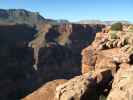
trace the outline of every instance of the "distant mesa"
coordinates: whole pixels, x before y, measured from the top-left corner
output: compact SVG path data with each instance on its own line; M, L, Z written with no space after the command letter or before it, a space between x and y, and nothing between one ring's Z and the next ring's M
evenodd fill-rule
M105 23L99 20L81 20L78 22L76 23L83 24L103 24Z
M75 23L84 24L98 24L111 25L117 22L119 22L123 24L131 24L131 22L125 20L117 21L107 21L93 20L82 20Z
M37 22L42 22L46 20L37 12L32 12L22 9L10 9L6 10L0 9L0 22L1 24L6 23L4 24L9 23L23 24L27 24L32 25L39 23Z
M54 25L56 25L64 23L68 23L83 24L99 24L112 25L113 23L120 22L124 24L131 24L131 22L125 20L115 21L109 21L93 20L81 20L77 22L69 22L69 21L64 19L56 20L49 18L45 18L42 16L37 12L33 12L23 9L0 9L0 24L10 24L8 23L12 24L10 23L15 24L13 23L18 24L26 24L32 26L33 26L39 23L44 23L42 22L48 23Z

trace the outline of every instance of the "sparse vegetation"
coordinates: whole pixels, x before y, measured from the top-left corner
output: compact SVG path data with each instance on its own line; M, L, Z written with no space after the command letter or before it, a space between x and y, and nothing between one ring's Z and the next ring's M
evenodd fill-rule
M133 26L129 26L128 29L129 32L133 32Z
M117 31L110 31L109 34L109 38L112 39L117 39Z
M114 23L116 24L112 24L111 29L111 30L118 31L122 31L123 27L122 23Z

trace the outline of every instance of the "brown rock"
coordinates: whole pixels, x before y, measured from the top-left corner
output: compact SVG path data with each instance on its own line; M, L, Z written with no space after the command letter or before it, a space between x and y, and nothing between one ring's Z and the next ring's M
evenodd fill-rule
M95 48L96 48L100 45L98 44L101 44L101 42L102 36L101 38L102 35L101 34L103 33L99 32L97 33L96 34L95 39L93 43L92 42L92 47Z
M109 83L110 79L111 73L110 69L101 69L103 70L95 71L90 71L90 72L80 76L75 77L62 85L58 86L56 89L56 93L55 97L56 99L54 100L88 100L88 97L91 100L100 100L97 98L99 98L96 90L97 86L97 85L101 88L103 88Z
M90 66L86 64L82 64L82 74L88 73L90 71L90 67L94 67L95 66Z
M96 52L93 48L93 47L90 46L86 48L82 51L82 74L87 73L89 71L94 70L94 68L96 60Z
M116 72L116 68L117 68L116 64L113 62L111 58L103 56L104 55L98 55L95 67L95 71L97 71L103 69L110 69L112 73L112 75Z
M112 75L114 75L115 72L116 74L116 72L119 67L117 64L126 63L128 63L130 61L129 57L130 55L123 52L123 50L122 52L120 48L115 48L113 49L103 50L97 53L97 59L95 67L95 70L104 69L108 68L112 71Z
M108 100L133 100L133 66L131 66L127 64L122 64L120 68L114 78L114 83L113 81L112 89L107 99Z
M111 49L103 50L98 51L94 49L90 46L86 48L82 51L82 72L83 74L88 72L92 70L96 70L110 68L112 71L112 73L115 73L118 66L117 67L117 63L128 63L130 61L129 57L130 59L130 54L128 54L124 52L119 48L115 48Z
M59 79L61 80L55 80L47 83L39 89L34 92L31 94L22 99L23 100L54 100L55 90L55 89L57 86L62 84L66 82L68 80L63 80Z
M54 100L87 100L87 98L90 98L92 100L96 100L96 93L95 95L96 89L95 91L96 87L96 80L93 78L96 77L92 75L87 73L87 74L79 76L76 77L70 80L66 83L62 85L60 85L60 86L56 88L56 93L55 97L56 99Z
M98 53L98 55L103 55L107 57L112 59L113 62L120 63L128 63L130 61L129 56L130 58L130 54L124 52L119 48L112 48L114 49L110 49L104 50Z
M104 87L101 89L105 90L107 86L112 85L109 83L112 83L112 77L113 75L114 79L111 92L110 93L107 100L133 100L133 80L132 82L133 76L133 67L128 63L132 63L132 49L133 51L132 42L132 37L128 34L130 33L120 32L118 30L118 38L116 39L106 39L102 36L103 34L103 32L99 33L96 34L96 37L94 41L91 46L89 46L82 51L82 74L89 73L95 73L96 77L96 82L98 86L98 88L100 87ZM75 98L74 100L76 100ZM125 36L126 35L128 36ZM91 69L92 68L94 69Z

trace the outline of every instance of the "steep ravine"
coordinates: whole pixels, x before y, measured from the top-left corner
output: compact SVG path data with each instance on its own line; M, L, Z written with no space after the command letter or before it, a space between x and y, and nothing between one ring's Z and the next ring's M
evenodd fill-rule
M68 36L64 36L63 38L67 38L71 41L70 44L67 44L63 45L59 44L58 37L59 37L63 34L65 35L65 30L67 33L67 29L65 23L61 32L60 30L60 26L57 26L53 28L49 29L45 36L41 38L45 38L47 45L46 47L32 48L28 47L29 42L35 38L34 36L37 32L37 30L33 27L26 25L22 25L15 24L17 25L1 25L0 28L0 45L1 43L0 52L0 82L1 80L0 86L1 90L0 91L0 99L3 100L9 100L13 99L13 100L21 98L27 95L35 90L47 82L56 79L69 79L76 75L80 74L81 57L80 53L83 48L94 39L96 31L100 31L103 26L101 25L93 25L95 26L87 25L80 25L72 24L72 31L68 34L71 34ZM37 69L36 69L32 66L35 64L37 65ZM36 50L35 54L34 50ZM57 34L58 32L58 35L54 35ZM37 61L34 60L36 59Z
M97 32L101 30L104 26L102 25L89 25L71 24L62 24L60 25L52 26L48 31L43 33L30 43L31 46L34 50L34 58L35 60L34 65L34 69L38 71L39 71L40 77L44 76L43 77L43 81L48 81L60 78L63 78L68 79L76 75L79 75L81 72L81 56L80 54L82 49L92 42L95 36L95 32ZM64 41L63 41L63 45L61 40L66 40ZM40 45L41 43L41 47ZM47 72L47 76L46 74Z

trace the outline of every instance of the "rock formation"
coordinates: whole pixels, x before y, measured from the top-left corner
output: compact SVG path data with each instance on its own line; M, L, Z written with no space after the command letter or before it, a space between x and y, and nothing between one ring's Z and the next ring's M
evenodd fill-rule
M54 21L51 25L52 20L42 18L38 13L34 13L23 10L0 10L0 45L1 43L0 52L0 66L1 64L0 77L1 81L0 85L1 89L0 94L0 99L3 100L18 99L23 98L23 100L76 100L99 100L101 95L104 95L109 100L133 100L132 88L133 68L132 66L133 62L133 30L132 26L124 26L124 29L122 31L110 30L110 27L107 27L100 32L104 25L73 24L65 21L61 21L60 23L55 23ZM82 54L82 60L80 59ZM5 22L3 25L3 21ZM71 80L64 80L69 79ZM27 94L32 93L29 95Z
M64 84L57 87L56 89L55 100L89 100L87 99L94 100L99 100L100 91L97 89L99 89L105 85L109 82L109 77L110 79L111 74L110 70L106 70L108 69L104 70L100 70L96 72L97 71L93 72L90 72L80 76L75 77L70 80Z
M1 59L0 66L1 64L0 71L0 76L1 82L0 86L1 88L0 95L0 99L8 100L13 99L11 100L19 99L27 95L35 90L40 87L47 82L57 79L69 79L76 75L80 75L80 67L81 63L80 62L81 56L80 54L81 50L93 41L96 32L101 30L104 25L86 25L72 24L67 22L66 24L52 22L53 20L46 19L41 16L37 13L33 13L22 9L18 10L14 9L8 10L0 10L0 45L1 43L0 52L0 61ZM34 64L38 66L33 67Z
M96 93L96 82L95 78L97 78L93 75L89 74L89 75L87 74L83 76L78 76L70 80L66 83L62 85L60 85L60 86L56 88L55 100L79 100L84 99L82 100L87 100L87 96L88 97L93 100L97 98L94 94Z
M54 75L58 76L58 78L66 77L67 76L69 77L70 72L72 71L72 75L71 77L74 76L73 78L62 84L62 83L58 86L53 85L55 86L51 87L54 88L51 92L55 94L50 95L50 90L46 91L48 95L45 95L45 89L43 90L43 87L33 93L25 98L23 99L30 98L26 100L34 100L34 97L39 98L41 94L41 99L45 99L49 97L49 99L47 100L89 100L87 99L94 100L99 100L104 96L109 100L132 100L132 77L133 71L132 73L133 55L132 43L133 45L132 38L132 31L127 30L119 31L113 31L108 28L108 27L102 30L104 31L97 33L93 42L87 47L83 49L84 50L81 49L85 46L82 47L81 36L80 39L76 35L76 41L72 41L75 40L73 36L77 33L80 36L79 33L80 35L80 30L78 30L80 25L70 24L64 24L63 26L57 27L58 26L54 27L55 28L51 30L54 34L56 29L58 29L57 34L50 38L50 34L49 31L46 35L47 39L46 37L47 44L42 46L39 51L38 60L38 71L41 73L40 76L44 76L46 75L42 73L49 73L49 70L53 70L57 74L49 75L51 80ZM67 49L69 53L62 57L67 57L70 59L69 60L76 55L82 50L82 62L82 67L81 73L82 71L82 75L78 76L75 76L74 72L78 70L74 69L74 64L70 71L66 66L67 59L63 60L62 61L61 53L57 52L63 51L62 47L65 47L65 51L67 47ZM84 30L92 29L87 25L83 25L84 29L81 28L81 30L87 32ZM65 63L60 67L55 67L58 61L63 62ZM48 63L50 68L51 69L47 69L47 67L45 67ZM46 89L50 86L47 85L43 85ZM51 84L56 84L56 82L52 80ZM49 62L43 62L50 58ZM66 74L63 74L62 70L66 70L65 71ZM75 50L78 49L75 54L73 50ZM76 32L73 32L75 28L76 30L77 28ZM60 77L59 73L60 74L64 75ZM67 37L63 38L65 34L66 36ZM76 43L80 44L79 47ZM55 56L54 60L51 59ZM59 34L61 34L59 38L58 35ZM48 41L52 40L52 43ZM87 42L83 42L84 45ZM61 55L55 55L56 53ZM62 38L64 39L60 39L60 37ZM54 68L52 67L54 64ZM39 92L43 91L43 93ZM72 64L68 65L71 66ZM36 41L35 44L37 44ZM74 54L74 56L70 56L73 55ZM52 52L54 51L55 53ZM41 66L43 65L44 67Z
M50 82L45 85L38 90L27 96L28 97L23 98L23 100L32 100L36 99L41 100L45 99L50 100L88 100L88 98L92 100L99 100L100 91L96 88L100 88L108 83L111 74L110 70L106 70L108 69L104 70L100 70L94 73L87 73L83 75L77 76L71 79L67 82L66 80L64 84L63 82L62 84L62 80L58 80ZM61 83L58 87L57 83L58 84ZM102 84L105 83L107 83L106 84ZM63 81L64 82L64 79Z
M133 75L133 66L132 66L128 64L123 64L119 66L121 67L120 68L116 74L114 78L114 80L112 86L111 92L110 92L108 97L107 100L132 100L133 98L133 79L132 81Z
M110 38L110 34L111 35L109 31L106 31L108 33L104 33L105 31L103 32L97 33L95 39L91 45L84 49L83 48L82 55L82 73L83 75L77 77L70 80L66 83L57 87L56 90L57 91L55 97L58 100L87 100L93 96L96 97L97 95L97 98L89 99L92 100L98 100L100 99L100 95L105 94L103 95L107 96L107 100L132 100L132 74L133 74L132 69L132 55L133 53L131 47L132 49L132 37L129 37L131 33L127 31L118 31L115 33L119 36L115 39ZM89 80L89 83L93 83L94 87L90 88L93 85L89 84L85 84L83 80L79 80L78 77L83 77L86 76L86 80L91 78L91 81ZM96 90L100 92L99 93L98 95L97 92L93 92ZM112 88L113 89L110 88L113 81ZM115 46L111 45L115 43ZM90 90L92 92L87 92ZM115 78L114 79L114 80L111 79ZM110 42L112 43L107 43ZM83 86L86 85L85 87ZM86 96L85 98L83 97Z
M55 80L47 83L39 89L34 92L30 95L29 95L26 97L21 100L45 100L43 99L48 100L54 100L55 91L56 87L66 82L68 80L64 80L58 79L60 80Z

